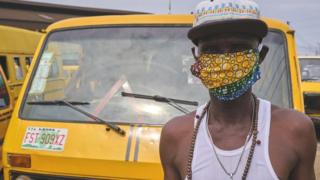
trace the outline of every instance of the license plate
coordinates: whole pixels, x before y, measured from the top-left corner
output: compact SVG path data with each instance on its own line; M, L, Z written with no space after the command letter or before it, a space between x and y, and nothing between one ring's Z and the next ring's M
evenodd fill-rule
M35 149L39 150L56 151L62 151L64 150L64 146L67 138L68 133L68 129L62 128L56 128L36 127L27 127L24 138L22 144L22 148L25 149Z

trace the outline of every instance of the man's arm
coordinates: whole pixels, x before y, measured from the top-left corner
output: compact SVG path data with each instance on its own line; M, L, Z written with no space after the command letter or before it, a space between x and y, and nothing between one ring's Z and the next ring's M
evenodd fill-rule
M307 117L298 113L300 114L294 117L300 119L294 123L295 125L294 141L296 142L295 150L298 158L298 161L296 165L291 174L290 179L295 180L316 180L315 176L314 165L317 148L317 143L314 126L311 120Z
M167 180L176 180L181 179L179 172L175 166L174 161L176 153L177 145L176 139L175 136L176 131L174 131L174 126L171 122L173 121L171 121L165 125L162 130L160 142L160 156L163 170L164 174L164 179Z

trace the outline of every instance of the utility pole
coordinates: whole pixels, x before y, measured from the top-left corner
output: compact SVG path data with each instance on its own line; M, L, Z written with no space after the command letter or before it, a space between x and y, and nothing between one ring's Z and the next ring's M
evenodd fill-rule
M168 4L169 14L171 14L172 4L171 5L171 0L169 0L169 6Z

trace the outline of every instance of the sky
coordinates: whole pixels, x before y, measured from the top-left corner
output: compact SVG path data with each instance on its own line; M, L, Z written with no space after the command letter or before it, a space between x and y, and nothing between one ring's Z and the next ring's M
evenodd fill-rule
M279 19L285 22L290 22L290 26L296 31L296 39L299 55L314 55L318 51L320 54L320 11L320 0L306 0L308 1L300 0L254 0L260 5L261 11L263 16ZM27 0L32 1L50 3L63 4L77 6L111 9L127 10L153 13L160 14L167 14L169 11L169 0ZM203 0L171 0L171 14L183 14L192 12L197 4Z

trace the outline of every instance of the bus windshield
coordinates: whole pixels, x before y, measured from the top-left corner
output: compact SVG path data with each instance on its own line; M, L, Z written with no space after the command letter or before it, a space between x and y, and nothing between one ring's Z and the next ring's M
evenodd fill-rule
M191 50L192 44L187 38L187 33L190 27L179 26L169 27L161 27L102 27L57 31L50 34L39 58L25 97L21 117L25 119L53 121L72 121L89 122L93 120L59 104L45 104L27 103L38 101L59 101L88 102L83 104L78 103L77 107L112 122L123 123L162 125L172 118L184 114L166 102L158 102L153 100L123 96L123 92L137 94L153 96L157 95L163 97L189 101L196 101L201 105L209 100L208 90L202 85L200 80L191 75L190 66L195 62ZM262 79L254 86L254 91L259 97L271 100L274 104L284 107L290 107L291 99L287 53L285 36L277 31L270 31L263 43L270 48L269 52L262 66ZM191 111L195 110L197 106L179 104L179 106Z

